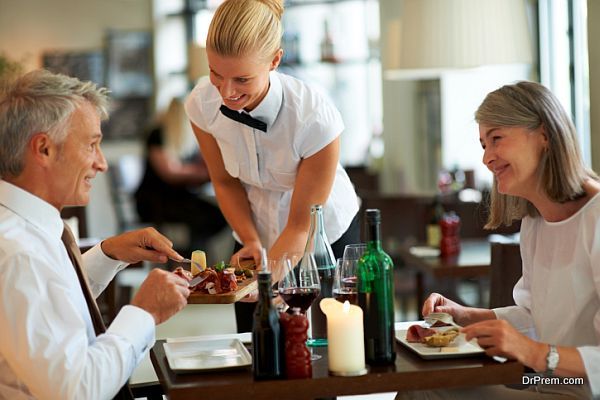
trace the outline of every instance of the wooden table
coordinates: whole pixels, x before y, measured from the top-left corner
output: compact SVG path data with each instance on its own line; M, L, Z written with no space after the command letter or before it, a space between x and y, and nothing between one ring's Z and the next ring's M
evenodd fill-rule
M210 373L176 374L169 368L163 346L164 341L157 341L151 352L151 359L165 394L172 400L200 398L213 400L238 398L247 399L273 399L277 398L294 400L386 392L475 386L499 384L520 383L523 375L523 365L513 361L499 363L485 356L455 359L433 360L423 360L405 348L401 344L397 344L397 356L395 365L371 368L367 375L356 377L335 377L328 374L327 347L315 348L316 353L322 355L322 359L313 362L313 379L262 381L254 382L250 368L246 370ZM402 328L401 324L397 324L397 329Z
M426 282L433 280L440 282L444 280L448 283L450 283L449 288L454 288L454 281L459 278L477 278L488 277L490 273L491 259L491 247L490 242L486 239L469 239L461 241L461 251L457 256L446 257L434 256L436 257L416 255L412 252L410 247L406 247L399 250L400 256L407 266L416 270L416 288L418 315L420 315L421 307L425 299ZM481 284L479 290L480 304L482 299ZM448 295L457 295L451 291Z

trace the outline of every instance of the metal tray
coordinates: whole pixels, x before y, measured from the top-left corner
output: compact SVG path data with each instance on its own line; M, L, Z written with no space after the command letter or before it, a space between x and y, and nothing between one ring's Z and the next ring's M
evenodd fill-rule
M247 368L252 364L251 355L239 339L213 339L211 340L203 340L184 342L175 342L163 344L169 367L177 373L208 372L226 369Z

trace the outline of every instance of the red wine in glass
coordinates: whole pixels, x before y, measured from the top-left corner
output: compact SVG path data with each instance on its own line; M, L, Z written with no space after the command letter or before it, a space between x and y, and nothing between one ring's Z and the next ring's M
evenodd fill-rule
M333 297L338 301L343 303L343 302L347 301L351 304L356 305L358 304L358 294L355 288L342 288L338 289L333 289Z
M280 290L279 294L288 305L291 309L296 308L300 308L302 314L304 315L313 302L318 296L321 290L317 288L285 288L287 289Z

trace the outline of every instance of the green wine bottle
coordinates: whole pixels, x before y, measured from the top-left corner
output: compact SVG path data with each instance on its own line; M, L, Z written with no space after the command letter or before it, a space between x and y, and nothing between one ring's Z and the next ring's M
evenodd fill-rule
M382 249L380 237L380 226L381 218L379 209L366 209L365 217L367 232L367 249L359 261L357 277L358 302L364 313L363 322L364 326L365 355L367 363L373 365L393 363L396 355L394 345L394 301L393 263L390 257Z

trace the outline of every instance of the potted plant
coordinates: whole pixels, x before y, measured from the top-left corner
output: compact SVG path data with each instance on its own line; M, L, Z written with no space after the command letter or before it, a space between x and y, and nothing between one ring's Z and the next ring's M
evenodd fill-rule
M23 68L19 62L11 60L7 56L0 52L0 79L5 79L10 77L21 72Z

